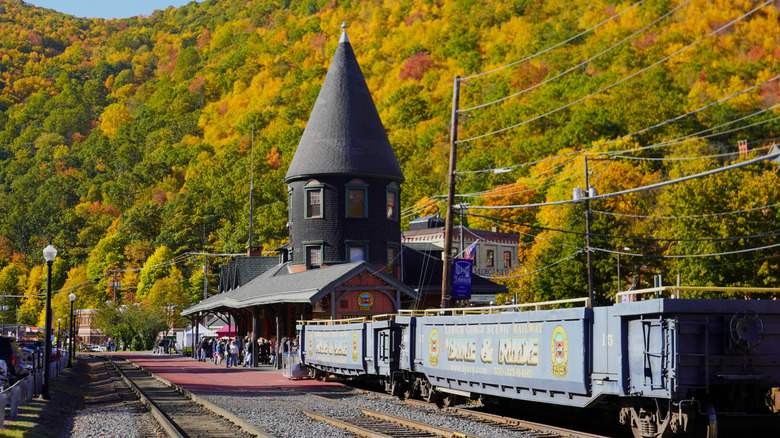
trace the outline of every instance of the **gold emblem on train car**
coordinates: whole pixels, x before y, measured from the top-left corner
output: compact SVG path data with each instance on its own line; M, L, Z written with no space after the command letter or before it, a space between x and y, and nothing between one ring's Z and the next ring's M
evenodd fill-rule
M439 347L439 336L437 330L433 329L430 334L429 347L430 365L435 367L438 363Z
M553 332L551 345L552 361L552 374L557 377L565 377L567 374L568 352L568 346L566 333L563 327L559 325L555 328Z

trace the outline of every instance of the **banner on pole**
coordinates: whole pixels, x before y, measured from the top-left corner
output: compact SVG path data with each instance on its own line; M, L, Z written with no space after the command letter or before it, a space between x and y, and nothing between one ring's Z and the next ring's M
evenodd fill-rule
M453 266L452 293L452 299L459 300L469 300L471 296L472 272L473 260L469 259L453 259Z

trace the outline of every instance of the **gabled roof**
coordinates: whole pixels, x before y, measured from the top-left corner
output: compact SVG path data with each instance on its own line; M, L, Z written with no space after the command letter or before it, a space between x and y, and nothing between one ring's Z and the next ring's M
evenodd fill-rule
M279 257L238 257L231 260L226 264L220 267L220 278L219 291L222 292L231 290L244 285L261 274L277 265L279 261Z
M370 177L382 177L400 181L404 178L350 43L344 32L331 64L301 139L285 178L285 182L323 175L344 175Z
M213 296L183 311L182 316L224 307L233 308L242 308L255 305L296 302L313 304L321 299L326 295L360 273L365 271L412 297L417 298L416 292L408 286L363 261L323 267L319 269L312 269L297 273L290 273L287 268L287 264L278 265L262 274L243 286L233 290Z

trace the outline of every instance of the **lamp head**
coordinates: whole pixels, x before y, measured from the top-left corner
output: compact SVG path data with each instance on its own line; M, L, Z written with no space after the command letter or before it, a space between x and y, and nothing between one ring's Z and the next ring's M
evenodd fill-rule
M43 249L43 254L46 261L47 262L53 262L56 257L57 253L57 249L51 245L48 245L47 247Z
M68 297L70 301L71 302L75 301L76 297L75 293L70 293L68 296Z

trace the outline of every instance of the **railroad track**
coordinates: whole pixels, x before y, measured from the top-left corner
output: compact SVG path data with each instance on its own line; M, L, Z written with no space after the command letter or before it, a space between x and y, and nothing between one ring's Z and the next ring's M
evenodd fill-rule
M459 418L488 425L508 431L521 433L525 436L541 438L553 438L557 437L578 438L609 438L608 436L589 433L542 423L534 422L467 409L452 407L440 408L440 414ZM425 407L433 407L437 406L436 404L414 399L405 399L405 403L411 405ZM393 398L397 398L386 393L356 388L352 388L357 391L382 397Z
M460 438L471 438L470 436L456 431L387 414L355 406L349 403L318 395L311 395L311 397L322 399L329 402L357 409L362 415L346 417L333 417L324 415L298 408L304 414L318 421L324 422L343 429L361 437L392 438L418 438L437 437Z
M170 437L196 437L223 438L268 437L269 435L241 419L197 397L165 380L153 375L144 369L126 360L115 360L106 356L100 356L111 364L112 368L150 411L160 425Z

